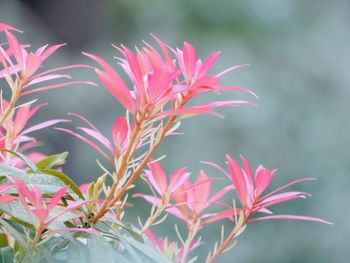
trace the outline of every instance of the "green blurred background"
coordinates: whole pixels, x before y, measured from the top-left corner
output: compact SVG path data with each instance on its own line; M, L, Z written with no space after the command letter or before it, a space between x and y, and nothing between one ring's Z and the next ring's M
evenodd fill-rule
M181 46L184 40L195 45L202 57L215 50L222 50L223 54L216 71L232 65L249 63L250 67L234 72L224 78L225 83L249 88L259 94L258 108L244 107L221 110L227 117L223 119L208 116L200 116L183 123L181 130L186 136L170 138L156 154L168 154L163 163L169 173L180 166L187 166L195 174L204 167L210 176L220 176L215 170L200 164L199 160L209 160L223 165L225 152L236 157L243 153L255 166L261 163L268 167L279 169L272 188L301 177L318 177L319 181L300 185L297 189L310 192L314 195L306 200L298 200L285 206L276 206L273 211L317 216L335 222L334 226L292 221L268 221L251 224L240 238L238 244L234 250L220 258L219 262L280 263L350 263L350 248L348 239L350 235L350 179L350 118L350 1L287 0L283 1L183 0L172 1L90 0L34 0L30 1L0 0L0 21L14 25L26 31L20 39L36 48L40 44L66 42L70 45L48 62L49 66L89 61L80 54L82 50L95 53L105 57L112 62L112 55L116 54L110 43L142 46L142 39L151 41L150 31L172 46ZM67 112L81 113L93 122L109 136L113 120L123 112L120 106L102 87L74 87L42 93L40 101L49 101L49 105L35 120L66 116ZM65 169L66 173L81 183L95 179L99 172L95 160L100 157L90 148L74 138L53 130L46 130L39 134L46 145L43 151L49 154L69 150L70 157ZM201 262L219 235L219 225L211 225L201 236L206 242L197 252ZM149 206L138 200L127 217L135 223L138 214L145 218ZM178 221L170 219L160 227L154 228L158 235L174 237L173 223L182 224ZM90 71L81 70L75 73L75 79L86 79L98 81ZM220 99L254 99L240 94L224 93ZM147 191L143 182L138 182L138 191ZM232 197L227 195L226 199L229 203ZM230 227L229 222L225 222L226 229ZM215 187L223 187L218 182Z

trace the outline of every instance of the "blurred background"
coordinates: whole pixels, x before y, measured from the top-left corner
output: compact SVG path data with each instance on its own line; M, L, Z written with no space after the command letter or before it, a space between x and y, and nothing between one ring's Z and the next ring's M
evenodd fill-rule
M256 166L261 163L270 168L278 168L278 173L273 182L272 188L302 177L318 177L318 181L301 185L296 189L313 193L312 197L306 200L297 200L283 207L275 206L274 212L316 216L335 222L333 226L293 221L263 221L249 225L235 249L221 257L218 262L281 263L349 263L350 253L348 239L350 235L350 148L350 102L350 1L287 0L283 1L183 0L172 1L84 0L0 0L0 20L25 30L20 39L35 46L65 42L69 45L48 62L49 66L90 62L79 53L83 50L102 56L117 66L111 57L116 54L110 43L142 46L142 39L152 42L149 33L153 33L172 46L181 46L185 40L195 45L203 58L214 50L223 50L216 71L232 65L250 63L249 67L232 73L224 78L224 83L248 88L260 95L260 100L234 93L223 93L221 99L239 98L253 100L259 107L244 107L221 110L226 119L202 116L183 122L181 129L185 136L171 138L163 144L157 155L168 154L163 163L168 173L181 166L186 166L196 175L203 167L210 176L221 176L213 169L200 164L200 160L208 160L223 165L225 152L237 158L241 153ZM65 117L67 112L79 113L91 120L106 134L110 136L112 121L123 112L120 106L103 87L82 86L55 90L41 94L40 101L48 101L49 105L33 122L48 118ZM39 133L46 146L43 151L50 154L68 150L70 155L65 172L80 183L87 182L97 177L100 172L94 159L101 157L78 140L57 131L47 130ZM208 227L201 235L205 242L194 255L198 255L200 263L215 241L219 239L219 224ZM159 236L175 239L173 223L182 223L169 218L168 222L154 229ZM140 200L130 211L128 218L136 223L136 216L146 217L149 206ZM86 79L98 81L92 72L87 70L79 70L74 72L75 79ZM137 185L137 191L148 191L141 180ZM227 195L226 199L229 203L233 196ZM225 222L226 229L230 228L230 222ZM216 183L216 188L222 187L222 183Z

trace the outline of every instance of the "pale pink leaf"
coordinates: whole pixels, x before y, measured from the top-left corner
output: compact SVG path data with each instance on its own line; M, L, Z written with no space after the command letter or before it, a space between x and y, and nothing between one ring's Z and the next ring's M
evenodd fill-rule
M101 132L93 130L88 128L82 127L77 127L78 130L81 130L88 135L92 137L101 143L112 153L113 153L113 148L110 142Z
M158 162L153 162L148 164L151 173L147 174L151 177L149 178L152 183L156 185L160 192L159 192L161 195L167 192L168 189L167 176L165 172L161 166Z
M87 139L79 134L68 129L62 128L55 128L56 130L60 130L70 134L76 137L84 142L93 148L101 154L111 163L113 163L113 161L111 157L106 153L97 145L91 141Z
M23 87L26 88L32 85L40 83L46 81L57 79L64 78L69 79L71 78L70 75L62 75L55 74L51 75L48 75L40 77L32 78L30 79L32 79L28 84Z
M21 93L22 97L23 96L37 92L54 89L63 87L67 86L78 85L87 85L96 86L98 85L92 82L86 81L74 81L72 82L68 82L57 84L52 85L43 87L37 88L27 91Z
M55 120L51 120L40 123L29 128L25 130L20 134L23 135L42 129L43 129L50 126L57 124L57 123L70 122L70 120L62 119L53 119Z
M234 219L235 214L239 214L241 210L242 209L235 209L231 208L233 209L228 209L217 213L207 219L207 220L203 223L206 224L218 221L219 220L224 219L226 218L231 220L232 222Z
M248 222L254 222L262 220L277 219L283 219L298 220L309 221L322 223L329 224L334 224L330 222L319 218L306 216L294 215L270 215L272 216L268 216L253 218L248 220Z
M283 186L276 189L262 197L260 198L263 199L264 199L270 196L287 188L293 185L298 184L305 181L313 181L318 179L315 178L302 178L304 179L299 179L285 185L283 185Z
M216 75L218 77L224 76L223 75L235 70L245 67L249 66L249 64L244 64L242 65L234 66L227 69L223 71Z

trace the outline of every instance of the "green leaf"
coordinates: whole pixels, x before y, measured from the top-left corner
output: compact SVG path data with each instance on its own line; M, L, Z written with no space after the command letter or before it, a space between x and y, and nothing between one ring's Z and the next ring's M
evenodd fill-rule
M44 169L40 171L46 175L50 175L60 179L63 182L67 185L70 186L70 189L79 196L80 200L85 200L85 198L77 184L69 177L63 173L56 170L50 169Z
M125 255L115 249L110 241L102 236L96 235L86 236L79 241L75 236L68 233L62 233L64 237L69 243L56 254L55 258L61 260L68 263L78 263L82 262L91 263L99 262L118 263L123 263L136 262L133 260L128 259Z
M121 228L122 227L136 240L139 242L144 243L144 240L141 234L138 233L133 230L132 231L132 227L131 224L127 224L123 226L121 224Z
M80 201L85 199L79 188L72 179L63 173L52 169L47 169L41 170L38 174L32 173L27 174L26 172L17 168L9 166L0 165L0 176L12 176L18 178L26 184L38 185L42 192L42 193L48 195L53 194L66 185L70 186L70 190L69 193L76 193L79 197ZM13 191L9 193L15 193L15 190L11 190Z
M110 238L121 242L130 256L132 257L134 263L135 262L142 263L142 261L140 257L137 253L134 248L130 246L128 242L126 242L122 235L118 232L115 231L109 224L105 223L101 223L99 224L94 227L104 234L102 235L106 238Z
M31 217L30 219L25 211L25 209L23 206L20 201L15 200L10 203L0 205L0 210L11 216L16 218L18 223L28 227L27 224L31 224L32 222Z
M52 253L52 254L56 254L60 252L62 249L66 248L69 244L71 241L74 245L77 242L79 242L78 239L80 237L84 234L83 233L78 231L79 232L74 232L73 234L67 231L65 231L60 233L60 234L63 238L63 239L59 241L54 243L53 245L50 249Z
M16 223L25 227L33 231L34 231L35 228L34 227L32 224L22 220L14 216L12 216L11 219L12 222ZM22 209L22 213L23 215L23 211ZM0 209L1 211L1 207Z
M61 214L61 215L52 222L47 228L51 230L61 229L63 228L67 228L64 222L68 221L72 219L77 218L77 214L69 211L65 211L66 209L62 207L56 207L52 210L51 211L48 220L49 221L50 220L59 214ZM63 214L60 213L64 212Z
M13 174L8 174L8 176L14 177L20 180L27 185L31 185L30 184L38 186L43 194L47 195L51 195L55 194L58 190L66 186L66 183L59 178L53 175L44 174L40 173L36 174L15 173ZM2 168L4 167L0 167L0 169ZM2 171L1 169L0 172Z
M20 153L18 153L14 151L6 149L0 149L0 151L3 151L8 152L14 155L23 160L32 171L36 173L40 173L40 172L34 164L24 155Z
M12 167L6 166L0 166L0 175L4 175L9 177L14 177L20 180L24 183L28 185L34 185L38 186L43 194L47 195L51 195L57 192L57 191L68 184L65 182L71 182L60 175L59 177L55 172L55 175L39 173L38 174L30 173L32 174L27 174L21 170ZM8 192L11 193L16 193L15 189L13 189Z
M8 246L8 244L7 235L4 233L0 233L0 248L2 248Z
M151 258L157 262L162 263L171 263L171 262L156 250L152 247L149 246L145 244L143 244L129 237L125 236L124 238L128 243L141 252Z
M110 243L104 238L100 236L94 235L93 237L92 235L88 242L89 258L90 262L97 262L102 258L107 262L115 262L117 257L116 256L117 254Z
M59 154L49 156L37 163L36 166L39 170L49 169L56 165L64 162L68 155L68 152L64 152Z
M15 255L14 251L12 247L6 246L8 247L2 247L0 250L0 263L11 263L15 262Z
M0 223L12 236L18 243L18 244L28 252L28 250L30 254L30 250L28 245L21 233L20 233L6 220L0 217Z
M112 223L116 224L126 230L133 238L139 242L144 243L144 240L141 234L137 233L133 228L131 224L124 224L124 223L120 221L115 219L116 218L106 218L105 220Z
M32 226L34 218L33 218L25 212L25 209L20 201L14 201L0 206L0 210L13 217L13 221L18 223L26 227L26 228L33 229L33 226ZM66 228L65 222L72 219L77 217L77 216L74 212L67 211L52 222L48 227L48 229L52 230ZM55 207L50 213L48 220L63 212L66 209L63 207Z
M17 229L19 225L23 226L30 230L34 231L34 227L31 220L28 216L24 209L23 205L19 201L15 200L10 203L0 205L0 211L1 211L11 216L11 222L14 223L14 227L16 228L17 226Z
M78 241L72 242L70 242L67 251L67 263L74 263L87 262L88 260L87 255L88 257L87 248L87 247L82 244L82 243Z
M122 243L125 247L125 248L134 260L134 262L141 263L142 263L142 260L140 256L132 246L127 241L122 235L119 235L119 238Z
M18 168L13 167L4 165L0 165L0 174L2 177L11 176L14 174L26 174L26 172Z
M107 223L103 222L99 222L105 224L96 225L98 230L103 233L104 236L120 241L123 245L134 261L132 262L139 262L140 254L145 255L152 259L156 262L163 263L172 263L158 251L153 248L126 235L119 234L121 232L116 232L114 228L110 227ZM140 261L144 263L144 260Z

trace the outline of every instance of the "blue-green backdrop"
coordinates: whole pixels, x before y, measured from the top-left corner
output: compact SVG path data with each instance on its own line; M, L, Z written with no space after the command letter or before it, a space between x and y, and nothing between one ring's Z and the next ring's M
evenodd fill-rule
M82 50L95 53L113 61L112 55L117 54L110 44L142 45L142 39L152 41L149 33L153 33L173 46L181 46L184 40L194 44L202 57L215 50L222 50L223 55L215 70L233 65L249 63L250 67L231 73L223 79L225 83L249 88L259 94L258 108L246 107L221 110L226 115L225 119L203 116L184 122L181 129L186 135L169 139L156 154L168 154L163 163L168 173L180 166L187 166L195 174L204 168L212 176L220 176L217 172L200 164L200 160L208 160L223 164L225 152L236 157L243 153L255 166L261 163L270 168L279 168L272 187L303 177L318 177L318 181L301 185L297 188L314 194L308 200L298 200L285 206L276 206L275 212L307 214L324 218L336 223L332 226L311 223L290 221L268 221L251 224L240 238L238 244L234 250L220 258L219 262L280 263L349 263L350 253L348 239L350 235L350 160L350 102L350 1L344 0L330 1L325 0L245 1L221 0L134 1L126 0L59 0L32 1L0 0L0 21L14 25L26 31L21 39L35 46L48 43L67 42L69 46L47 63L52 66L89 61L80 54ZM49 105L35 120L66 116L67 112L81 113L92 121L109 136L114 118L123 113L120 105L101 87L86 87L68 88L42 93L40 101L49 101ZM91 149L79 141L57 131L47 130L39 134L47 146L44 151L49 154L69 150L70 156L65 171L80 183L86 182L96 177L99 171L95 159L100 157ZM219 235L219 226L213 225L201 234L206 243L199 250L200 262ZM170 219L162 226L155 229L158 235L174 239L172 223L182 224L178 221ZM129 219L136 223L136 215L146 216L145 203L139 202L129 212ZM90 71L81 70L74 73L76 79L88 79L98 81ZM233 98L254 99L247 96L233 93L223 93L221 98ZM138 191L146 191L145 184L138 182ZM230 227L229 222L225 222L226 229ZM217 189L223 185L217 182ZM227 195L227 201L233 198Z

